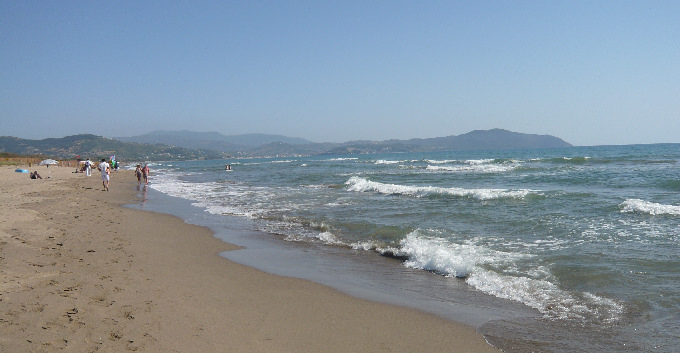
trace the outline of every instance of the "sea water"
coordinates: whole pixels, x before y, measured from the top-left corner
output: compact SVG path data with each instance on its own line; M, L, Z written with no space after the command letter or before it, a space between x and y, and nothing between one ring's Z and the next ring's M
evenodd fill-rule
M190 201L194 207L228 223L236 217L245 228L295 248L314 247L330 257L347 259L349 273L353 263L362 261L364 268L380 268L378 279L354 281L357 287L373 281L406 284L435 276L438 284L426 290L418 284L407 291L442 302L466 303L465 295L481 306L500 306L521 315L507 315L481 323L472 321L489 342L509 352L520 351L676 352L680 343L680 144L663 144L493 151L297 157L152 163L151 189ZM319 266L301 263L308 273L322 272ZM225 164L231 164L233 171L225 171ZM402 303L410 305L407 293Z

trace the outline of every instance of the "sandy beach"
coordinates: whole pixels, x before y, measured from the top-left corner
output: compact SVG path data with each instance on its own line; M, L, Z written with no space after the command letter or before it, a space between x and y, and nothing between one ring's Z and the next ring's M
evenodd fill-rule
M208 229L188 224L173 216L121 207L136 202L136 179L131 171L112 172L110 191L103 191L99 173L95 171L90 178L67 167L33 167L46 179L32 180L25 174L14 172L15 166L1 166L0 174L0 352L120 352L129 351L152 352L497 352L473 328L415 310L356 299L333 289L308 281L272 275L228 261L217 254L236 248L215 238Z

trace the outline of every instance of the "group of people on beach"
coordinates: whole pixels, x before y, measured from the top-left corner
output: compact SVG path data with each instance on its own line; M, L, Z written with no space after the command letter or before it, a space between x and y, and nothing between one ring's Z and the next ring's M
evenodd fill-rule
M91 176L91 171L94 164L89 158L85 161L81 161L78 163L82 164L82 167L80 167L76 168L76 173L85 172L86 176ZM118 162L114 160L111 160L108 162L105 161L105 159L101 159L102 162L106 162L109 167L111 169L118 170ZM100 169L101 171L101 167L97 167Z
M147 184L148 186L148 178L150 170L147 163L143 166L145 167L141 167L141 164L137 164L135 172L136 175L138 180L138 184L141 184L142 176L146 185Z
M101 172L102 182L104 190L109 191L110 177L111 171L114 167L116 171L118 168L118 163L113 158L110 165L106 160L107 159L102 158L99 164L98 168ZM86 165L90 166L88 158ZM88 175L89 177L89 172Z
M111 167L115 163L113 160L111 164L107 163L105 158L102 158L97 168L99 169L101 173L103 189L108 192L109 188ZM83 166L80 171L78 167L75 172L85 172L87 177L91 176L91 170L94 164L89 158L86 161L82 162Z
M111 170L115 168L117 171L118 163L113 159L110 164L105 158L102 158L97 168L99 169L101 173L103 189L109 192L110 176ZM138 184L141 184L143 178L145 184L149 185L149 179L150 169L146 163L142 168L141 164L136 164L135 174L138 180ZM94 165L89 158L85 161L81 162L83 165L82 169L78 168L77 167L76 172L85 172L88 177L91 176L91 170ZM31 179L41 179L43 178L35 171L29 174Z
M109 190L110 176L111 166L103 158L99 164L99 168L102 174L102 181L104 189L107 191ZM145 184L149 185L148 184L148 178L150 171L150 169L146 163L142 168L141 164L137 164L135 171L135 176L136 174L138 180L138 184L142 184L141 183L143 177Z

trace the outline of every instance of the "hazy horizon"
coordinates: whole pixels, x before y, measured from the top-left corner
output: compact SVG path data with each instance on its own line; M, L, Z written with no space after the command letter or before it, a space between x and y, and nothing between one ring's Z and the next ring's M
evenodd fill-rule
M356 141L361 141L359 140L333 141L316 141L297 136L291 136L279 134L259 133L258 132L238 134L226 134L216 131L203 131L181 130L163 130L160 129L138 134L121 136L105 136L87 132L72 134L61 136L52 136L41 138L29 138L18 136L11 136L29 140L39 140L53 138L61 138L85 134L90 134L107 138L117 139L118 138L126 138L143 136L159 132L165 132L169 133L180 132L206 134L217 133L227 137L238 137L246 135L260 135L279 136L296 139L303 139L313 143L342 143ZM437 138L463 135L475 131L487 131L501 128L491 128L482 130L478 129L465 132L460 134L452 135L447 135L424 137L416 137L399 139L389 138L378 140L366 140L369 141L406 140L417 139ZM523 133L521 132L505 129L501 129L514 133ZM540 134L526 133L530 135L548 135L550 134ZM560 138L559 136L550 135L555 137ZM565 140L565 142L570 142Z
M30 140L40 140L54 138L63 138L77 135L90 134L111 139L137 137L156 132L178 132L201 133L217 133L227 137L239 137L245 135L260 135L281 136L286 138L299 139L303 139L313 143L344 143L358 141L368 141L379 142L391 140L400 140L404 141L414 139L420 139L439 138L463 135L475 131L487 131L501 128L482 129L472 130L454 135L447 135L424 137L418 137L397 139L391 138L376 140L363 139L359 140L333 141L318 141L310 140L304 137L275 134L262 133L226 134L215 131L201 131L179 130L157 130L151 131L137 135L117 136L105 136L87 132L72 134L61 136L52 136L37 138L29 138L18 136L10 136ZM547 135L559 138L575 147L587 147L610 146L641 145L668 144L680 144L680 142L663 142L623 144L606 144L584 145L574 144L560 136L548 134L535 133L527 133L505 129L501 129L515 133L519 133L531 135ZM145 141L138 141L143 143Z
M680 3L667 1L652 2L580 1L562 3L470 2L349 2L337 3L294 1L218 3L200 1L164 3L146 2L4 2L0 14L0 62L4 69L0 77L0 135L39 139L88 133L108 137L141 135L156 130L214 131L226 135L261 133L303 138L315 142L336 142L441 137L497 128L523 133L555 136L578 146L665 143L680 143L680 52L676 41L680 36Z

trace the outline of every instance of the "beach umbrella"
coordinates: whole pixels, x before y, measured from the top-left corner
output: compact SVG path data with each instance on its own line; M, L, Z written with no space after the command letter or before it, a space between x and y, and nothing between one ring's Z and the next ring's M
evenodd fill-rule
M41 165L47 165L47 166L56 164L60 163L58 161L51 159L45 159L38 164Z
M49 169L49 165L51 165L58 164L59 162L55 160L51 159L45 159L38 164L41 165L46 165ZM49 171L48 179L49 178L51 178L51 171Z

